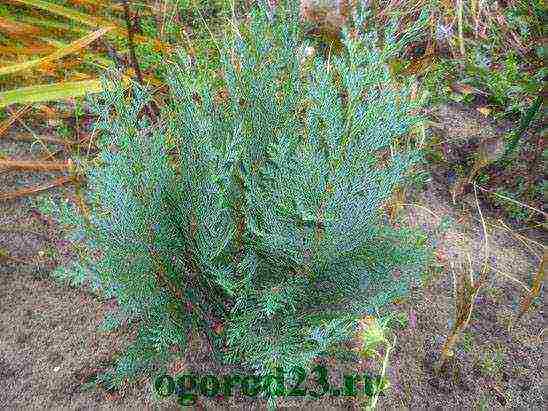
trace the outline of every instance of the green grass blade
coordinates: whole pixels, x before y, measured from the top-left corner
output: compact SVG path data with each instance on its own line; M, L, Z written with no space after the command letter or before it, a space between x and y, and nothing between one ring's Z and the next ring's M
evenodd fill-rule
M84 27L79 25L63 23L56 21L38 18L32 16L22 15L18 16L18 20L26 23L31 24L42 27L48 30L60 30L82 34L86 34L89 30L88 26Z
M23 70L32 68L61 58L67 55L75 52L85 47L112 29L112 27L108 27L106 28L102 28L91 33L59 49L45 57L21 63L13 64L8 66L0 67L0 76L17 72Z
M8 2L17 4L17 3L36 8L41 9L50 13L58 15L74 21L94 27L115 26L115 23L106 19L93 16L47 1L41 0L8 0ZM118 28L122 32L126 32L123 30Z
M110 58L104 57L97 53L88 53L85 57L94 62L100 65L98 66L103 69L109 67L113 67L115 64ZM59 40L50 38L45 38L39 38L46 43L58 48L62 48L67 46L68 44ZM120 50L122 53L126 50L122 49Z

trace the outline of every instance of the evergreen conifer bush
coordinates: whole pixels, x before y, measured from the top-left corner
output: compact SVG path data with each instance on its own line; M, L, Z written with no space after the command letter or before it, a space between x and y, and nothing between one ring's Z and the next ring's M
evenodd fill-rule
M333 350L353 333L357 318L380 309L405 293L411 282L418 278L427 260L423 235L409 229L396 229L386 223L380 211L397 186L404 183L419 156L416 150L401 147L401 141L418 119L407 89L393 84L386 63L399 44L387 32L381 48L374 34L361 32L364 17L356 17L352 27L344 32L344 48L339 55L310 56L294 9L280 6L274 15L261 9L252 12L250 21L231 34L221 47L220 70L204 82L183 54L167 68L170 97L154 125L143 113L149 97L146 91L136 86L129 95L114 81L105 82L105 92L93 103L99 119L101 155L87 170L88 187L85 208L61 204L60 221L71 227L81 260L73 266L56 272L78 284L91 284L100 294L117 301L117 309L105 321L105 330L128 324L135 329L135 338L111 376L115 383L170 357L174 346L184 349L191 335L202 334L222 358L265 373L277 367L308 366L313 359Z

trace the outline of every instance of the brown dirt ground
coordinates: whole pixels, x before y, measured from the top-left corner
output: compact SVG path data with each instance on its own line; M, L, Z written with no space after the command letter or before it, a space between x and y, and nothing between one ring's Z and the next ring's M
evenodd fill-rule
M509 333L508 325L515 316L523 290L510 276L529 285L544 251L545 233L512 229L484 210L488 233L488 262L498 271L490 270L490 281L480 293L469 327L455 352L455 358L444 377L434 376L432 364L448 332L453 311L452 276L448 263L470 255L476 270L480 267L484 256L484 237L473 192L463 195L455 206L451 203L446 184L433 171L431 180L420 190L416 189L408 193L406 203L400 213L400 224L420 225L437 244L438 264L425 279L425 287L413 290L406 300L394 306L395 310L406 313L410 320L407 327L396 330L397 346L391 358L389 373L393 388L380 400L379 409L498 409L503 408L542 409L544 404L543 381L544 364L543 335L545 324L543 314L543 292L528 314ZM109 393L100 389L85 389L82 385L111 364L113 355L124 347L121 334L101 335L96 331L105 310L105 304L92 294L54 282L47 274L60 262L58 255L60 233L34 209L35 198L26 198L0 203L0 251L7 251L11 257L0 259L0 394L0 409L177 409L173 400L158 401L154 398L150 387L144 380L122 392ZM52 179L44 173L0 173L0 193ZM356 402L335 399L317 403L286 400L280 404L287 409L356 409ZM20 158L36 157L41 149L35 145L29 155L29 145L4 138L0 140L0 154ZM229 370L213 363L207 351L198 350L187 366L198 374L211 373L212 369ZM252 409L263 408L264 404L235 398L228 402L207 401L197 408L223 408ZM466 114L462 109L445 107L445 118L455 119ZM441 235L437 229L442 216L451 218L454 223ZM62 188L41 196L68 196L71 190ZM480 136L494 130L491 125L479 123Z

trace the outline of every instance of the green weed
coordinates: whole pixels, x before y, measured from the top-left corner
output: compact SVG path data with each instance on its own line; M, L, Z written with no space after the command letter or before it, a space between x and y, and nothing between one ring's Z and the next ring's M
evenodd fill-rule
M461 345L464 352L469 353L471 352L473 347L474 341L473 335L469 332L464 332L461 339Z
M505 356L504 352L501 347L497 347L490 351L484 354L479 364L480 370L484 375L494 377L500 373L504 365L505 360Z

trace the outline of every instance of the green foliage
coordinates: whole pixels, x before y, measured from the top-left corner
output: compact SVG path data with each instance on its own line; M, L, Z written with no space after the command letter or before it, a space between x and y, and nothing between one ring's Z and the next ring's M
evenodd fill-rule
M365 358L377 357L382 360L382 366L380 375L367 384L366 383L365 391L369 398L365 405L365 410L375 410L380 394L390 388L391 383L387 375L387 368L389 364L389 357L391 352L395 347L396 339L390 340L389 334L391 321L397 320L396 316L388 315L390 316L381 319L373 317L367 317L361 321L360 330L358 336L360 344L360 353Z
M445 57L438 60L429 68L424 80L425 88L430 92L432 104L449 99L461 102L465 104L476 103L474 93L468 94L451 93L450 85L463 82L472 85L486 94L490 104L496 108L496 115L514 117L526 111L542 89L546 71L544 67L545 49L540 41L543 37L546 17L546 11L542 1L538 0L529 1L521 0L508 3L501 7L500 2L486 2L477 6L486 13L490 7L495 18L486 26L487 36L470 36L477 28L477 16L472 14L468 4L464 2L465 17L466 58Z
M546 69L540 69L533 73L524 70L519 63L520 59L513 53L509 53L500 60L495 60L484 47L478 45L472 52L470 58L463 62L445 59L436 64L428 73L425 78L425 88L430 92L432 104L449 99L459 101L465 104L471 104L476 96L472 94L461 95L452 93L448 84L459 82L467 83L484 92L488 98L489 102L500 110L500 115L519 115L528 109L542 88L542 82L546 74ZM453 73L461 73L465 74L455 78ZM464 72L459 66L464 65Z
M62 203L60 221L73 228L72 240L87 251L73 270L76 281L90 284L106 297L115 297L118 307L107 320L107 330L120 325L135 327L137 337L110 377L115 383L169 357L174 346L185 348L189 336L201 333L225 359L265 373L277 367L309 366L311 361L354 333L357 318L372 313L406 293L409 285L419 279L428 257L421 234L411 229L396 229L385 223L380 210L420 158L416 150L403 151L398 142L418 120L408 89L394 85L386 63L396 51L393 42L380 49L374 33L346 32L341 55L306 57L307 45L298 26L297 10L280 6L274 17L259 9L252 13L251 20L225 39L220 58L220 77L199 75L185 54L165 68L172 97L153 126L143 113L150 96L137 86L128 97L115 78L105 82L105 93L93 104L99 119L101 157L87 170L89 214Z
M545 75L545 70L540 70L534 76L521 70L518 61L518 57L513 53L508 53L503 62L502 60L500 69L495 69L488 63L478 54L475 61L468 64L466 70L469 82L474 85L482 88L489 93L490 98L493 103L504 108L505 113L515 113L524 110L527 106L527 101L523 101L524 96L534 96L540 91L543 78Z
M372 317L365 325L363 330L359 335L361 346L361 355L367 358L370 357L375 357L380 355L378 351L379 347L389 343L387 336L387 334L389 327L390 318L378 319Z
M470 353L471 352L473 347L474 347L474 338L472 333L468 332L464 332L462 335L462 343L461 343L463 351L466 353Z
M161 24L156 23L160 16L146 14L146 9L141 12L145 15L140 18L140 27L143 33L152 39L161 39L168 44L191 51L197 63L205 69L218 68L217 42L223 30L230 29L229 17L231 16L233 2L229 0L218 0L205 2L193 0L167 0L165 11L162 15ZM159 67L161 62L165 57L166 52L162 50L157 50L155 43L150 41L137 44L136 51L141 68L146 71L151 67ZM155 70L155 74L160 78L163 78L161 70Z
M518 203L525 193L522 192L514 193L501 187L496 189L495 193L501 196L493 196L493 200L494 204L502 209L507 213L508 213L509 217L517 221L522 222L526 220L531 217L531 213L529 210ZM524 183L519 187L525 187Z
M490 376L496 376L501 370L504 364L505 358L504 350L500 347L494 347L493 349L488 351L484 352L480 361L479 364L480 371L485 375Z

